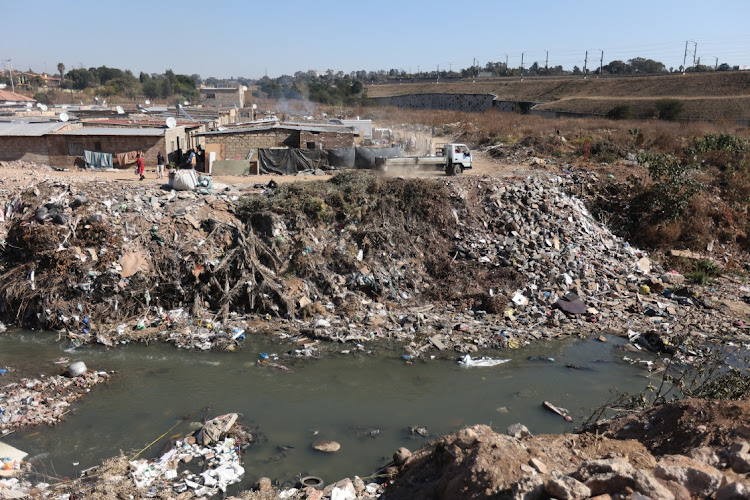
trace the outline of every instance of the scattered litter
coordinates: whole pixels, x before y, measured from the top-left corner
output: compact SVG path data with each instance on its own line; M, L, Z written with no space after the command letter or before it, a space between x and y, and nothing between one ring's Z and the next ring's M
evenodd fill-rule
M510 361L510 359L494 359L489 357L473 358L468 354L461 358L458 362L459 365L466 367L490 367L506 363Z

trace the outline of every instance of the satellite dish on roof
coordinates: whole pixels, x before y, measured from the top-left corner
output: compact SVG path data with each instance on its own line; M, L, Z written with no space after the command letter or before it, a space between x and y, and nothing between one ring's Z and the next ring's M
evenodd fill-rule
M177 123L176 119L173 117L168 117L166 120L166 124L167 128L172 129L176 127Z
M67 109L68 107L68 105L64 104L62 105L61 106L62 109Z
M98 97L96 96L95 95L94 100L96 103L100 103L100 101Z
M48 108L45 104L41 104L40 108L42 112L43 111L47 111L48 109Z
M122 107L118 106L116 108L117 114L124 114L124 111Z
M27 108L29 108L33 107L33 104L31 102L27 102L26 105Z
M257 104L252 104L252 109L255 109L253 110L257 109Z
M145 99L145 103L147 106L150 105L150 100L147 99L146 101Z
M243 91L247 91L248 89L248 87L243 85L242 88Z
M189 105L189 101L184 101L184 103L182 103L186 106L187 106Z
M67 113L63 112L59 114L59 120L62 122L66 122L69 120L69 116Z
M36 107L41 108L43 104L41 102L37 102L36 105Z

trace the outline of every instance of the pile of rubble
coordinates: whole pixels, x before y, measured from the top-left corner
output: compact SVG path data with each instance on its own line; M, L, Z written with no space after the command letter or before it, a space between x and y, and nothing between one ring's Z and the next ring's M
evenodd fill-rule
M518 179L474 177L435 180L377 179L370 173L349 173L344 177L288 190L289 198L239 214L242 193L233 189L207 194L171 191L155 187L42 178L16 193L9 191L0 230L3 253L0 262L0 315L13 324L66 331L73 345L96 342L107 345L136 341L168 340L183 348L234 350L246 335L261 332L360 344L383 339L407 341L406 352L413 357L433 348L469 353L483 348L516 347L532 341L574 334L653 332L668 336L690 324L690 334L748 342L748 313L741 305L746 295L741 284L728 282L698 297L681 276L661 267L591 218L582 202L569 194L577 189L576 178L539 176ZM250 193L251 200L276 200L276 187ZM362 198L347 208L333 206L357 190Z
M47 376L40 379L25 379L5 385L0 391L0 433L4 435L12 430L39 425L54 425L62 420L69 410L70 404L90 391L92 387L109 380L113 374L103 371L88 371L76 376L61 375Z
M662 499L695 498L740 499L750 496L750 484L745 477L750 470L750 451L746 402L730 414L740 412L736 421L713 421L697 412L708 404L722 406L717 412L726 411L737 403L690 401L666 405L651 412L633 416L609 424L620 429L613 432L600 427L597 433L532 436L522 424L510 426L506 435L497 434L485 425L467 428L442 438L413 453L403 448L394 454L393 473L397 479L387 486L385 498L392 500L411 498L560 498L574 499L597 498L658 498ZM660 450L640 424L644 424L660 434L664 442L672 442L670 451ZM692 447L689 440L680 444L675 438L682 433L691 433L705 442L704 446ZM629 439L615 435L632 427Z

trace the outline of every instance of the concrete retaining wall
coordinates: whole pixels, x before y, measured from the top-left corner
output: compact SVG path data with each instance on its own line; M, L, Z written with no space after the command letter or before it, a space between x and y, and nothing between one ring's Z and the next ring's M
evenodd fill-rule
M381 97L375 98L378 105L387 106L393 106L401 108L424 109L438 109L471 112L482 112L493 108L493 103L495 96L491 94L454 94L432 93L430 94L416 94L400 96L386 97Z

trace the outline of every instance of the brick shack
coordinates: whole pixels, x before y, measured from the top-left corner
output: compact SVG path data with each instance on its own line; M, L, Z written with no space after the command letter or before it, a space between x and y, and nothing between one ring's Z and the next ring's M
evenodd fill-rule
M161 150L170 161L178 162L183 154L190 146L188 131L184 125L173 128L128 128L106 127L82 127L80 123L45 122L41 123L28 123L2 122L0 126L0 161L12 161L17 160L48 164L56 167L69 168L75 166L86 150L115 154L133 151L142 151L147 165L155 165L157 153Z
M323 125L310 125L293 123L267 124L248 128L238 128L193 134L197 138L202 138L205 142L205 151L217 151L217 160L241 160L248 159L252 161L257 161L257 150L282 147L306 149L332 149L350 147L354 146L355 131L348 127ZM252 157L246 157L252 150Z
M216 88L203 87L199 89L199 101L201 105L215 107L233 107L240 108L244 107L244 102L245 92L242 86L238 87Z

